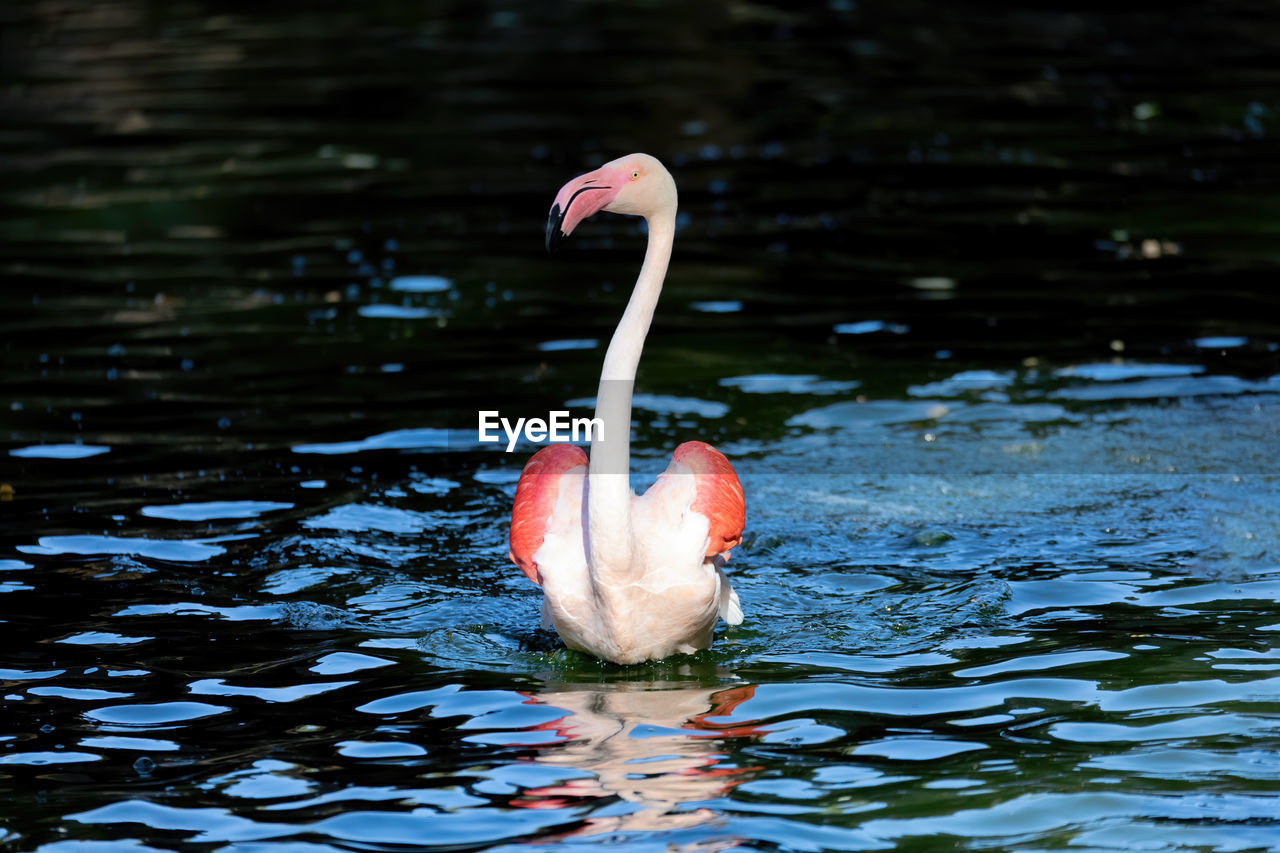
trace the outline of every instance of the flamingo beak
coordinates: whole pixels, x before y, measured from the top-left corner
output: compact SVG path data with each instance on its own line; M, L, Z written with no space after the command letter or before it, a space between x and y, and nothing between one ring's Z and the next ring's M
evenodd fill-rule
M554 253L567 235L563 233L562 228L564 216L559 204L555 203L551 208L546 226L546 247L548 254Z
M554 251L564 239L568 237L579 223L602 209L615 199L624 183L623 177L612 170L599 169L593 172L582 175L566 183L559 192L550 210L546 227L546 246L549 253Z

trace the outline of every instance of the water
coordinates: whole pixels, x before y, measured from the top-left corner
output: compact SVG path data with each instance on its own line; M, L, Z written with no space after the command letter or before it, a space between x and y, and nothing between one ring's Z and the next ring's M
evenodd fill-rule
M998 15L978 7L833 3L805 14L774 6L587 5L232 9L201 1L163 9L131 1L6 6L0 139L1 402L0 577L6 643L0 657L0 836L13 849L377 850L514 848L759 849L1259 850L1280 848L1280 633L1276 445L1280 397L1280 318L1275 297L1274 15L1245 5ZM663 156L682 189L677 252L640 371L635 430L637 479L654 476L678 441L700 436L729 452L748 490L748 532L730 567L747 619L699 655L621 669L567 651L537 624L537 592L506 560L506 517L526 447L511 455L471 443L478 408L528 417L588 401L643 243L634 222L592 221L553 259L541 251L545 210L564 179L631 149Z

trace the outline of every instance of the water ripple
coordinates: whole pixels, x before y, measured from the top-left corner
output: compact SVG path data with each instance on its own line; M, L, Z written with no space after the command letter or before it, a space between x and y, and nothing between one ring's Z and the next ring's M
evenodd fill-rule
M190 693L197 695L230 696L247 696L273 703L288 703L322 694L358 683L354 681L340 681L305 684L280 687L254 687L229 685L222 679L202 679L192 682L189 686Z
M283 502L248 500L246 501L229 501L199 502L164 505L151 505L142 507L139 513L144 516L174 520L191 521L255 518L263 514L292 508L295 504Z
M10 450L9 455L20 458L42 458L67 460L89 458L109 453L111 448L107 446L79 444L40 444Z
M44 555L127 555L182 562L202 562L224 553L226 548L193 540L168 540L137 537L115 537L88 535L61 535L40 537L37 545L19 545L18 549L21 553Z
M449 448L449 434L447 430L431 428L413 428L396 430L355 441L304 444L293 445L292 452L299 454L317 454L328 455L357 453L372 450L440 450Z
M46 851L194 848L331 853L340 849L932 849L1251 850L1277 847L1280 484L1274 475L1280 400L1280 335L1270 283L1277 263L1273 11L1261 4L998 13L950 4L733 4L708 16L671 3L621 4L346 4L333 8L18 1L6 5L2 329L6 442L0 591L10 636L0 677L4 845ZM584 222L566 258L542 259L540 224L554 186L635 130L637 116L681 116L648 128L681 185L679 245L636 381L634 455L649 476L681 441L701 437L729 453L748 494L748 527L728 569L747 616L699 654L619 668L569 650L539 623L539 591L506 559L510 502L530 445L510 455L475 442L476 410L528 417L588 399L644 240L639 219ZM630 59L662 53L648 76L609 53L622 32ZM558 140L588 117L596 131L567 148Z
M130 726L155 726L181 722L229 712L232 708L200 702L175 701L156 703L142 703L106 706L86 711L85 715L93 720Z

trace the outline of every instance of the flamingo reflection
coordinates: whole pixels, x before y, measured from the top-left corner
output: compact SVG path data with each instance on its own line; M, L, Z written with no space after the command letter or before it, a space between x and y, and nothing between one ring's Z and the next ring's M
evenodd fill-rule
M611 808L609 816L591 816L573 835L581 835L644 830L670 830L695 826L717 818L709 809L685 809L683 804L714 799L750 778L758 768L735 764L724 750L726 739L758 735L755 726L725 727L714 722L754 695L755 685L682 687L660 681L631 684L555 685L531 695L531 701L565 710L565 716L541 727L556 731L564 740L552 746L540 745L539 764L567 766L591 775L554 785L528 789L510 805L526 808L561 808L614 797L632 805L631 809Z

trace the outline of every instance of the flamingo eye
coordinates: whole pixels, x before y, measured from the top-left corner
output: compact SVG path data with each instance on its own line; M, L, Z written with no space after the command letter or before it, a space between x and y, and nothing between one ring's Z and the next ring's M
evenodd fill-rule
M631 174L631 180L637 180L639 177L639 170L633 170Z

